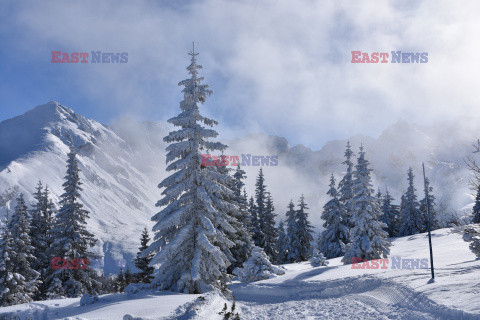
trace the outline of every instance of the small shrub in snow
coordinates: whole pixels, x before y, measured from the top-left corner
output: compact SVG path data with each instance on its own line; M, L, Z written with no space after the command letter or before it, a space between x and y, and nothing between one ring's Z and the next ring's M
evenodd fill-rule
M135 294L141 291L149 290L152 288L151 284L139 283L131 283L133 284L129 284L126 288L125 286L124 292L128 294Z
M262 280L272 278L278 275L282 275L286 272L280 267L272 265L268 257L262 249L258 247L254 247L252 251L249 259L243 264L243 268L236 268L233 272L238 278L239 281L244 282L250 282Z
M225 303L223 308L221 312L218 313L221 315L223 315L223 320L240 320L240 316L238 312L235 312L235 303L234 301L232 305L230 311L226 311L228 310L227 305L227 303Z
M321 252L316 249L315 248L312 256L309 260L309 261L313 267L325 266L328 265L328 262L325 257Z
M471 225L466 227L465 226L463 239L468 242L470 242L470 246L469 246L472 252L480 259L480 226Z
M129 314L125 314L123 318L123 320L143 320L143 318L139 317L135 317Z
M97 295L93 295L85 294L81 297L80 301L80 305L83 306L89 305L95 303L96 301L97 303L99 299Z

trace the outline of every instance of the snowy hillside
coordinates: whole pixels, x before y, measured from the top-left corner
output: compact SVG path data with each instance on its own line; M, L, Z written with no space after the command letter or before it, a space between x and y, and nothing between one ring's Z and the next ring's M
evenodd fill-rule
M462 239L462 235L454 232L450 228L433 232L434 259L436 274L436 282L428 284L431 272L427 269L392 269L392 257L404 259L428 259L428 242L425 234L394 239L388 269L352 269L351 265L341 265L338 258L329 260L329 266L312 268L307 262L286 265L286 274L272 279L246 284L235 282L230 286L236 299L236 306L241 315L241 319L430 319L480 319L479 279L480 275L479 262ZM226 300L215 294L203 295L207 300L199 299L199 295L190 295L162 292L115 294L101 296L98 303L80 307L78 298L37 302L29 304L0 308L0 314L17 314L21 320L35 315L37 319L87 319L91 320L118 319L132 319L124 315L128 314L138 319L223 319L219 314Z
M0 192L17 185L20 192L26 193L27 199L32 199L31 193L39 179L50 188L56 200L62 193L62 181L65 174L66 156L69 144L73 143L79 150L78 158L82 172L83 192L82 202L91 213L89 227L100 240L97 250L105 256L104 260L96 263L103 264L107 273L117 271L119 266L130 260L138 245L138 239L133 239L132 234L138 234L146 226L151 227L150 218L154 212L154 204L158 199L159 193L156 187L164 170L163 144L160 139L164 136L164 129L160 124L143 123L140 128L136 128L136 135L122 136L123 131L128 129L127 124L118 123L118 133L107 127L86 118L55 102L51 102L37 107L21 116L0 123L0 147L1 152ZM148 131L152 135L148 139L144 133ZM145 149L150 149L148 157L145 157Z
M79 158L84 188L82 200L92 215L88 225L100 240L96 249L106 257L96 265L103 265L105 272L117 272L119 267L131 262L139 244L138 234L144 226L151 227L150 217L158 210L153 206L160 197L160 190L156 187L165 175L165 145L162 139L167 133L169 128L166 124L147 122L140 123L128 118L123 118L108 126L90 120L55 102L49 102L22 115L0 123L0 196L16 185L29 201L38 179L49 186L57 200L62 192L61 185L65 170L66 155L71 141L79 150ZM437 201L443 214L449 214L453 209L461 211L472 203L467 181L469 174L463 163L463 158L472 151L471 144L477 135L475 127L463 127L461 132L446 124L424 127L400 121L386 129L378 139L358 135L350 139L355 152L362 142L366 147L366 156L375 171L373 177L375 186L389 187L398 204L401 193L406 186L406 171L409 165L415 168L417 189L422 190L420 183L420 162L425 161ZM264 167L267 187L272 192L277 212L282 219L291 198L295 203L303 192L311 209L310 219L317 228L321 225L320 214L327 197L328 179L331 172L340 177L344 169L341 164L346 140L329 141L320 151L313 151L301 145L290 147L286 138L254 134L232 141L227 141L229 155L279 155L279 166ZM258 172L259 167L251 166L244 168L247 173L247 192L253 193L254 178ZM4 206L0 211L2 215L6 212ZM7 206L11 207L14 203L8 201Z

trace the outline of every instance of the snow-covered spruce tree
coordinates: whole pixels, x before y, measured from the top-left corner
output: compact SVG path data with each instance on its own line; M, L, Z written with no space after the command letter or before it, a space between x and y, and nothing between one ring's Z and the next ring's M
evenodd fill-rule
M283 264L287 262L287 257L286 252L287 254L286 243L286 236L284 222L280 221L278 228L278 235L276 247L277 247L277 254L276 261L275 259L276 264Z
M31 302L33 294L26 288L27 284L27 279L16 271L15 258L13 239L8 226L9 222L8 211L6 216L4 229L2 235L2 240L0 244L0 306L7 306L17 304Z
M234 188L233 188L235 200L238 204L241 215L240 221L243 223L244 227L248 229L249 225L251 224L250 219L248 212L248 200L246 191L244 188L245 184L243 181L247 178L244 170L238 165L236 170L233 176L234 178Z
M135 261L135 265L140 271L136 276L137 282L142 283L150 283L153 278L152 273L153 275L154 269L150 264L154 254L151 253L144 256L141 254L148 248L148 244L150 240L149 234L146 226L141 235L140 241L141 247L140 245L139 250L137 253Z
M332 173L330 180L330 188L327 194L332 198L324 205L321 217L324 221L323 227L326 229L320 234L318 245L319 251L323 253L326 258L330 259L344 255L345 243L348 239L348 234L349 230L342 220L345 215L342 211L346 209L340 202L336 188L335 178Z
M312 256L309 260L309 261L313 267L324 266L328 265L328 260L327 262L326 258L319 250L315 249L314 248Z
M399 235L404 236L412 235L419 233L424 229L425 221L423 216L419 208L419 203L417 200L416 190L414 186L414 176L412 168L410 167L407 172L408 178L408 186L407 190L401 199L400 214L399 231Z
M251 196L249 200L248 206L248 210L250 225L248 229L251 235L254 245L258 246L261 236L259 221L257 214L257 210L253 196Z
M244 263L242 268L237 268L232 272L237 276L239 281L244 282L250 282L262 280L271 278L277 275L282 275L286 272L280 267L272 265L268 257L264 251L260 248L255 246L252 250L250 258Z
M74 147L71 147L68 154L67 167L67 171L63 185L64 192L61 196L60 205L61 206L56 216L54 225L50 231L50 235L52 242L48 250L49 257L58 257L62 259L66 259L70 262L76 259L88 259L90 262L97 257L89 248L93 247L97 241L92 233L87 230L87 220L89 217L89 213L79 201L82 184L80 180L78 162ZM48 286L47 295L51 298L55 297L54 293L59 291L58 285L60 280L63 294L68 297L77 297L85 293L96 294L100 291L100 282L96 280L97 276L96 271L88 267L86 269L79 267L77 268L53 269L49 269L46 281Z
M344 155L346 160L342 164L346 165L346 172L343 178L339 183L339 187L338 191L339 195L339 201L346 207L342 211L343 217L342 215L342 220L348 228L353 228L354 224L354 219L351 215L352 208L349 207L350 199L354 196L353 189L353 173L354 165L351 160L354 154L351 148L349 141L347 141L346 149ZM351 240L347 239L347 243Z
M52 242L50 235L51 228L53 227L54 221L54 204L49 198L49 191L47 186L43 189L42 183L39 181L36 192L34 195L35 200L34 209L30 211L31 217L30 235L32 244L34 248L33 252L34 258L32 262L32 268L40 273L40 282L38 295L34 298L37 300L46 298L46 277L51 265L51 258L47 253L48 249Z
M264 177L262 168L260 168L258 176L256 180L255 189L255 212L257 220L257 224L255 227L255 233L253 238L256 246L264 248L265 241L265 237L264 233L265 229L264 222L265 224L265 216L264 218L265 213L266 197L267 197L266 193L266 189Z
M300 245L300 239L298 238L297 225L297 216L296 211L294 207L293 201L291 200L288 206L288 210L286 213L286 225L287 223L286 232L286 237L285 246L286 262L292 263L301 261L299 251Z
M151 219L157 223L153 228L155 234L153 242L145 252L155 254L151 264L160 266L151 284L160 289L189 293L202 293L215 288L223 288L226 277L226 270L230 263L227 256L220 248L234 246L222 231L233 228L228 223L228 213L235 205L224 200L234 192L226 187L229 176L220 172L215 166L202 166L202 154L214 151L224 151L227 145L207 140L219 136L216 131L206 127L212 127L218 122L200 115L198 104L203 103L212 92L206 84L202 84L203 78L198 76L198 72L201 67L196 60L197 52L190 52L191 62L187 69L191 77L180 82L184 98L180 103L181 114L167 121L180 129L171 132L163 140L170 144L167 148L167 171L175 171L159 184L159 188L164 188L162 192L163 198L156 205L164 208ZM222 225L222 230L216 226Z
M389 192L387 188L382 200L382 204L381 208L382 212L382 215L379 220L386 224L386 228L385 229L390 237L394 237L398 236L398 229L399 209L398 205L393 204L394 199Z
M472 217L473 215L472 222L473 223L480 224L480 184L477 188L477 191L475 199L475 203L473 208Z
M377 200L378 205L381 207L382 205L383 195L379 187L377 190L377 192L375 196Z
M224 252L231 265L227 268L227 272L231 273L236 267L240 267L248 258L253 245L250 234L244 225L243 220L245 219L246 213L241 211L242 199L241 187L243 186L236 178L229 175L230 169L227 168L226 163L219 162L217 169L220 173L224 174L226 178L224 182L222 182L227 189L233 192L227 193L222 197L223 200L231 205L226 215L227 225L218 224L217 228L226 235L228 241L226 241L220 237L217 237L215 244ZM244 175L238 169L236 173L238 173L242 176ZM234 243L232 248L229 243Z
M7 228L12 240L11 245L11 250L9 256L11 267L10 272L15 278L17 287L14 291L17 301L14 303L23 303L32 301L34 297L38 292L39 279L40 273L33 269L31 264L34 259L33 252L34 248L31 244L30 231L30 222L23 195L21 194L16 200L17 202L13 215L8 223Z
M419 203L419 209L422 215L424 221L423 223L423 227L420 232L427 232L428 218L430 225L430 230L435 230L439 228L439 223L437 219L437 214L435 208L435 202L436 198L433 194L433 189L430 185L430 181L427 177L425 180L424 194L427 194L423 198ZM427 214L427 200L428 198L428 217Z
M351 264L354 257L370 260L373 259L385 258L389 253L389 248L390 244L387 238L387 233L383 230L387 226L379 220L381 213L377 200L373 195L370 173L373 170L368 168L369 163L365 158L365 153L361 145L354 176L353 188L354 196L349 202L349 207L352 208L352 216L355 217L355 224L351 233L351 243L347 244L344 258L341 260L346 264Z
M240 267L249 257L253 247L253 243L249 230L248 232L249 219L248 206L246 193L241 194L244 184L243 180L246 178L245 171L241 169L239 164L233 176L232 182L233 198L229 201L237 206L235 207L232 212L233 219L230 221L230 225L236 230L231 235L231 239L235 244L230 250L233 257L231 264L227 270L229 272L233 271L236 267Z
M298 257L300 261L306 261L312 254L313 250L312 246L313 238L313 227L308 219L308 215L307 210L309 209L305 201L304 195L302 193L299 203L299 208L296 212L296 224L297 236L299 240L300 244L298 251L299 256Z
M276 245L277 240L278 236L278 231L275 225L275 221L276 213L275 215L274 210L273 200L270 192L266 192L266 197L265 210L263 216L263 225L264 229L262 233L264 238L264 245L263 249L272 262L276 259L278 252Z

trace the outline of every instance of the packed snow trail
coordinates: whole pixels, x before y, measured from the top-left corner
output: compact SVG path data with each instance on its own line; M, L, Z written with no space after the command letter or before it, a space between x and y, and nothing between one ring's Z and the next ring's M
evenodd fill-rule
M437 304L423 294L396 283L386 280L378 279L372 276L352 278L347 278L343 280L334 280L327 282L304 282L302 278L316 275L329 268L321 268L282 283L266 284L239 284L232 286L243 319L440 319L480 319L480 315L474 315Z
M436 319L480 319L480 262L468 248L468 243L462 240L462 235L447 229L433 231L433 238L436 278L435 283L427 284L431 272L427 269L354 269L349 265L343 265L340 258L330 259L328 267L313 267L307 262L284 265L286 274L275 278L246 284L235 282L230 285L236 300L236 308L242 320L323 319L405 319L409 320ZM226 302L229 309L232 303L218 294L192 295L152 291L133 294L112 294L99 296L99 301L91 305L80 306L80 298L60 299L30 303L0 308L0 319L6 315L22 320L31 319L107 320L111 319L160 320L222 320L224 316L218 315ZM427 234L392 239L391 257L414 258L429 257Z

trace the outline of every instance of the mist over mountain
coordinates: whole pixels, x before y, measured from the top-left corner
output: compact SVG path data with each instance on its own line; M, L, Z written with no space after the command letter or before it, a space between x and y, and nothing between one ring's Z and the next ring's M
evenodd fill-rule
M158 122L141 122L125 117L108 126L87 118L56 102L52 101L46 104L38 106L24 114L0 123L0 196L0 212L3 218L7 209L15 205L12 194L24 192L28 203L33 200L32 194L39 179L50 188L55 202L63 192L62 186L69 146L74 145L77 149L83 189L81 200L90 212L89 227L99 240L96 251L105 257L95 264L103 268L106 273L115 272L127 263L132 267L131 261L139 246L138 235L145 226L152 230L151 216L159 210L154 206L161 196L161 190L156 186L166 176L165 151L166 145L162 139L171 129L170 125ZM425 163L441 216L448 216L454 210L461 215L467 213L472 203L468 182L470 173L462 161L473 150L471 145L480 134L475 125L461 125L457 122L437 123L431 126L420 126L401 120L390 126L377 138L357 135L348 139L356 153L361 143L365 147L366 157L374 170L373 179L375 188L379 187L383 191L388 188L398 203L407 183L406 172L409 166L413 167L416 178L417 195L422 198L421 162ZM312 222L319 230L322 223L320 216L323 206L327 199L328 180L332 172L339 181L343 175L344 167L341 163L347 140L336 140L326 143L321 150L312 150L302 145L290 146L286 138L261 134L251 134L232 141L224 141L230 146L225 154L234 155L248 154L262 156L279 155L278 166L263 166L268 190L272 193L278 219L283 219L290 198L296 203L301 195L305 194ZM249 196L253 194L255 180L259 166L246 166L247 177L246 188Z

